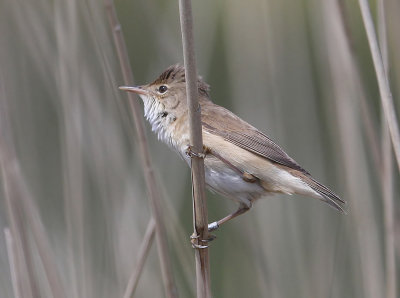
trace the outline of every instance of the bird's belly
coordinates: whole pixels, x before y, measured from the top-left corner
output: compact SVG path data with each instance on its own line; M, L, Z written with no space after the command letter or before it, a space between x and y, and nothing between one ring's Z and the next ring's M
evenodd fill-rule
M243 180L242 175L233 170L222 162L213 162L210 164L206 158L205 167L205 174L206 184L209 189L222 195L226 197L247 205L250 206L252 201L256 199L265 194L265 190L257 183L253 183L247 182Z

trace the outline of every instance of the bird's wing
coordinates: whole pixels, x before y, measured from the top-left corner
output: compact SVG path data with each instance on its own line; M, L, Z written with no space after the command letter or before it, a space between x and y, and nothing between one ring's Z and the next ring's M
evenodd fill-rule
M212 109L206 108L202 110L202 125L204 130L212 134L218 135L227 141L239 147L263 157L271 161L298 171L297 173L292 173L300 178L323 197L325 201L338 210L343 211L341 204L346 203L341 199L327 187L317 181L304 169L266 135L255 128L228 110L219 106L213 105Z
M310 174L297 163L266 135L224 108L219 106L214 106L213 110L206 109L202 111L202 121L203 129L208 132L222 137L227 141L239 147L254 153L270 160L274 162L299 171L306 174Z

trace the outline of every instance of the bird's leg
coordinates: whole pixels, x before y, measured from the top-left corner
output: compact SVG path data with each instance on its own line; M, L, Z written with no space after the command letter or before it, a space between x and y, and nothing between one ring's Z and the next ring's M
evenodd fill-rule
M252 204L248 205L241 203L236 211L221 219L215 222L209 224L208 227L209 232L213 231L219 228L219 226L236 217L246 212L251 209L251 205Z
M185 152L187 156L191 158L195 157L204 159L205 158L207 154L211 152L211 149L203 145L203 151L201 152L195 152L193 151L193 147L191 145L187 145L186 152Z

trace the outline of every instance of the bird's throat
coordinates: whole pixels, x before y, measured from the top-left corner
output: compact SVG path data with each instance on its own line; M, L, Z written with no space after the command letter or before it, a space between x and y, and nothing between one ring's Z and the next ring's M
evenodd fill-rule
M187 127L187 123L183 120L187 117L179 117L172 111L167 111L164 105L159 101L150 97L146 96L142 96L144 104L144 113L145 117L151 125L152 131L156 133L159 140L165 143L173 149L181 153L182 153L184 146L186 146L185 142L188 142Z

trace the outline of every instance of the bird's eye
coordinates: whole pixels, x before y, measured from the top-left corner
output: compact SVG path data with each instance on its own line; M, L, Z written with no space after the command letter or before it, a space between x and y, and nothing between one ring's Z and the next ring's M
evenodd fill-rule
M168 87L164 85L162 85L158 88L158 92L162 94L166 92L168 89Z

